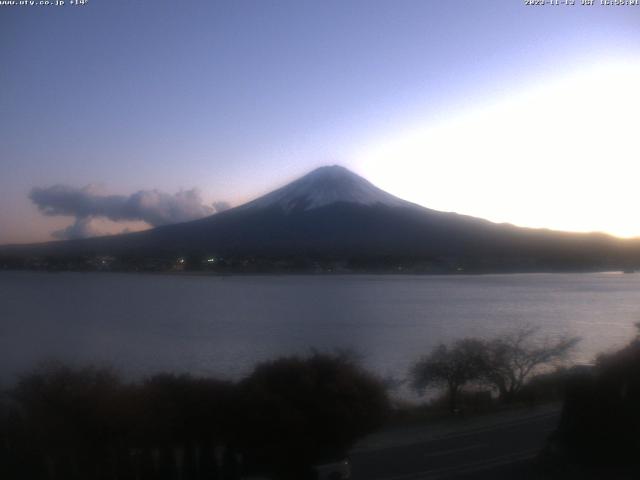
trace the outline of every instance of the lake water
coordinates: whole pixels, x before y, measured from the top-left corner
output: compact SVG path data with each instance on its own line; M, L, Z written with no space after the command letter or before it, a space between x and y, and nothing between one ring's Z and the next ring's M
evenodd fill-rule
M257 362L285 354L342 348L359 352L366 366L384 376L404 377L410 364L437 344L466 336L491 337L527 323L540 326L543 336L577 335L583 337L573 359L584 364L592 361L597 353L624 345L635 335L634 323L640 320L640 274L540 274L465 276L236 276L225 277L147 274L0 272L0 381L7 383L42 359L56 359L83 364L109 364L134 377L162 370L240 378Z

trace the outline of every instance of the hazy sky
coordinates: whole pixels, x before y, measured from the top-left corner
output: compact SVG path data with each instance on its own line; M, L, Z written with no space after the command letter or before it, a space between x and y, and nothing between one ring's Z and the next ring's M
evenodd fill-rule
M51 239L51 232L73 224L73 217L45 217L28 196L36 186L39 192L101 192L123 205L133 199L163 202L201 202L204 213L215 200L240 204L322 164L340 163L394 194L429 207L523 225L572 230L601 230L622 235L640 235L640 219L636 213L640 96L640 7L626 6L525 6L522 0L489 1L369 0L227 1L89 0L86 6L0 6L0 243Z

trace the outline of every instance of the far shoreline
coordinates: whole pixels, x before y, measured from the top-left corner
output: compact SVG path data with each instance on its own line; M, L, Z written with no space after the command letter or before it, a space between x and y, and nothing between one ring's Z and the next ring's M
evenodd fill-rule
M149 271L141 270L137 271L131 270L57 270L35 269L0 269L0 273L35 273L58 274L67 273L90 274L123 274L176 277L217 277L221 278L234 277L364 277L368 276L401 277L470 277L524 275L568 275L591 274L616 275L629 275L638 273L621 270L550 270L528 271L463 271L441 272L407 272L385 271L326 272L294 271L251 272L243 271L222 272L206 271Z

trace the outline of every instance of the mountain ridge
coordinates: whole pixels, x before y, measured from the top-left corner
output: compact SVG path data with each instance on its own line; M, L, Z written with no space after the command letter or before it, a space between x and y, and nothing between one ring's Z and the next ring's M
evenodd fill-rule
M320 167L280 188L240 206L241 209L262 208L277 205L287 213L298 210L310 210L341 201L366 205L382 204L392 206L411 205L406 201L394 196L378 188L362 177L339 165Z
M349 170L338 166L320 167L300 178L245 204L205 218L123 235L0 248L0 264L18 266L28 264L28 259L45 256L53 259L111 257L126 260L136 265L155 258L163 265L162 269L173 268L177 259L189 258L195 269L213 267L222 269L222 258L229 271L266 271L313 270L319 265L339 264L347 271L399 271L432 272L469 271L481 272L504 271L550 271L616 269L628 269L640 266L640 241L624 240L602 234L584 234L528 229L458 214L433 210L411 203L387 193Z

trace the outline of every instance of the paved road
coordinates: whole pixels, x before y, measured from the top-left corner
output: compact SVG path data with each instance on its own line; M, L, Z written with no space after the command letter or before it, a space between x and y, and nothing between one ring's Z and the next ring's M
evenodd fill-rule
M560 409L556 406L550 406L538 410L521 412L512 412L469 420L461 420L438 425L388 431L366 439L351 455L353 476L354 480L410 480L504 478L524 478L532 460L544 445L547 438L557 425Z

